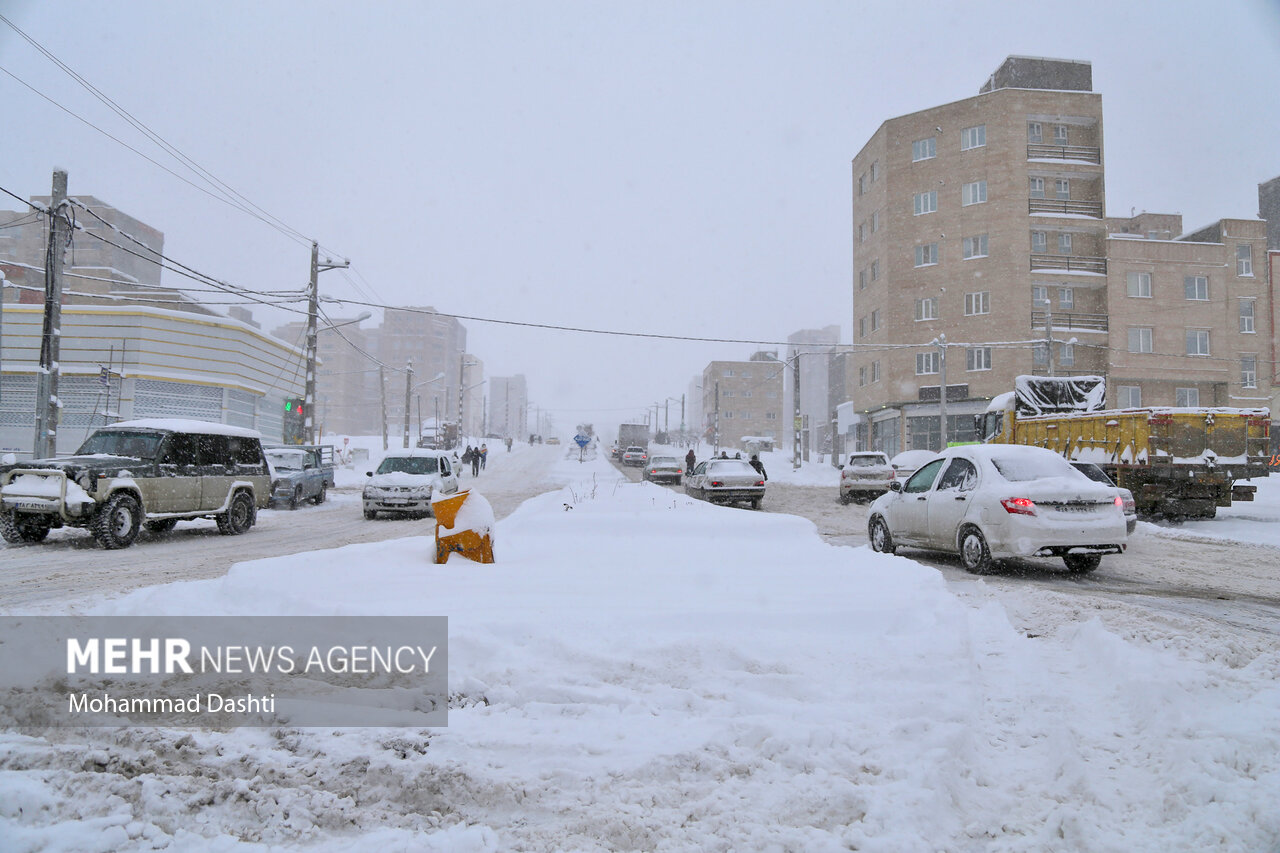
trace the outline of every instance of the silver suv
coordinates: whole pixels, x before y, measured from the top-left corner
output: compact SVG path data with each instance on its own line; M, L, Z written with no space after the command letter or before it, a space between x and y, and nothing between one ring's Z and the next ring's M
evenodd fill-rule
M143 523L154 533L170 531L180 519L213 518L223 534L243 534L255 524L257 508L265 507L270 497L270 476L257 431L197 420L147 419L116 423L93 433L73 456L50 458L0 467L0 533L8 543L43 542L50 529L71 526L87 528L102 547L114 550L132 545Z

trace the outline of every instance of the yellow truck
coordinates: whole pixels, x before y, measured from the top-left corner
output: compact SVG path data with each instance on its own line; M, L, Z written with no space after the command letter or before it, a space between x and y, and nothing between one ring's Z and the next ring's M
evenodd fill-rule
M1257 486L1240 482L1268 475L1270 412L1267 408L1179 407L1150 407L1104 410L1105 381L1098 376L1050 377L1018 376L1014 391L996 396L978 419L978 434L983 442L1032 445L1051 449L1071 461L1092 462L1103 468L1117 485L1132 491L1139 515L1146 517L1212 518L1217 507L1252 500Z

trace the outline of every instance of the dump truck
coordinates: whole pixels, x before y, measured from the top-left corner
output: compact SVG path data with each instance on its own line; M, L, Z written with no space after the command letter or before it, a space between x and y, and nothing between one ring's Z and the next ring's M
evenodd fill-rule
M978 418L977 431L982 442L1032 445L1051 449L1071 461L1093 462L1103 468L1117 485L1132 491L1140 517L1210 518L1234 501L1252 501L1257 486L1242 481L1268 476L1270 413L1267 408L1189 407L1161 406L1105 410L1105 380L1098 376L1051 377L1018 376L1013 391L996 396Z

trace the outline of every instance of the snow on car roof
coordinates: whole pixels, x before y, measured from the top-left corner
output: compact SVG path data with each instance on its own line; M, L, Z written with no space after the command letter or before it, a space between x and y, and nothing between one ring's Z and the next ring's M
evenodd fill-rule
M115 423L99 429L113 429L122 428L163 430L167 431L260 438L261 434L255 430L215 422L187 419L165 418L143 418Z
M449 455L448 451L439 450L424 448L411 448L407 449L395 449L387 451L383 458L392 457L399 458L422 457L444 457Z

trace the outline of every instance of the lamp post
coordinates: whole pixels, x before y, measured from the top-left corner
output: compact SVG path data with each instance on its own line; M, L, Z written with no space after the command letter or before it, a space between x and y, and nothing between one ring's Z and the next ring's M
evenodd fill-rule
M463 420L464 416L464 402L466 391L466 367L479 365L482 362L474 361L467 361L464 353L460 358L459 376L458 417L458 441L461 443L464 430Z

